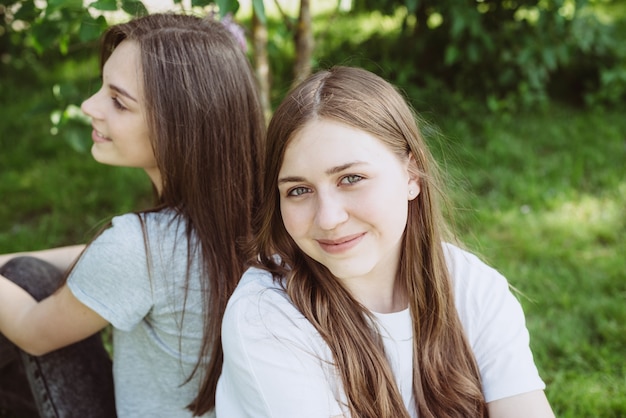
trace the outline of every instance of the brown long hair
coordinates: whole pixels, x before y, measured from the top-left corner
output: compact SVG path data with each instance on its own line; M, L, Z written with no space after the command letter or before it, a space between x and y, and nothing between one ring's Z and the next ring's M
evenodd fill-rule
M268 127L264 188L266 195L256 221L257 236L255 241L262 265L278 279L287 278L285 288L293 303L314 326L330 347L348 399L348 407L352 416L362 418L396 418L409 416L385 355L380 335L372 327L371 315L324 266L306 256L289 236L282 223L277 185L278 175L288 143L309 121L319 118L336 121L366 132L379 139L404 160L412 153L415 159L421 191L417 198L411 201L397 276L408 297L413 326L413 388L419 417L478 417L487 415L477 364L465 335L455 307L452 286L441 243L447 236L447 228L439 207L437 169L418 128L416 116L403 97L390 83L365 70L346 67L335 67L312 75L287 96L276 111ZM282 263L276 264L275 253L281 257Z
M226 304L248 263L248 254L241 245L251 238L251 216L257 209L262 190L255 185L260 171L265 124L257 92L257 85L249 63L239 44L221 23L189 15L173 14L153 14L109 28L103 37L101 60L102 66L116 47L124 40L135 41L140 48L144 95L149 133L163 184L156 206L150 212L170 208L177 212L177 219L186 223L189 267L194 255L201 255L206 281L201 281L204 300L204 329L201 353L193 373L201 373L203 377L198 395L188 407L196 415L200 415L214 408L216 384L222 369L221 322Z

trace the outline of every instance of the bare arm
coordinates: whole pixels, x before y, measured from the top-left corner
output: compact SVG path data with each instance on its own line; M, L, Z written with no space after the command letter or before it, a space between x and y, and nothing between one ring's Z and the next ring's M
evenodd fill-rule
M0 332L23 350L33 355L42 355L81 340L99 331L108 324L102 317L76 299L66 284L49 297L38 303L28 293L5 277L0 274Z
M43 260L57 267L60 271L65 272L79 256L85 247L84 243L79 245L67 246L35 251L20 252L0 255L0 266L2 266L11 259L20 256L32 256Z
M554 414L543 391L539 390L501 399L488 403L489 416L492 418L525 418L529 417L538 418L554 418Z

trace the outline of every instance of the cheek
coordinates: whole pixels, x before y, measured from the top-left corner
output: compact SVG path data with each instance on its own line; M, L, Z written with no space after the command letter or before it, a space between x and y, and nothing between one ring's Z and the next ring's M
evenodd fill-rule
M306 210L289 203L284 202L281 198L281 206L280 206L282 221L287 232L292 238L296 239L303 234L306 229L307 222L306 219Z
M133 126L129 126L129 130L126 132L131 132L131 134L126 133L129 140L127 146L139 157L141 157L146 160L154 160L154 151L149 136L148 131L145 124L136 122Z
M368 205L362 204L358 209L363 216L370 219L384 230L393 235L403 232L406 225L408 213L408 201L405 188L388 188L386 189L381 189L370 198Z

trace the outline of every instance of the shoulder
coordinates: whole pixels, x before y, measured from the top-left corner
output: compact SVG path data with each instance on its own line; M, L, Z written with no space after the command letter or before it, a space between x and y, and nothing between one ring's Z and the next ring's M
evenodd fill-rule
M295 306L284 290L282 280L275 280L271 273L257 268L250 268L243 276L238 286L231 297L227 306L222 323L222 334L224 350L229 349L232 354L238 351L247 352L257 346L263 341L268 342L280 341L284 344L306 347L312 344L319 349L321 339L313 326Z
M117 252L123 257L126 252L129 255L135 255L138 253L145 253L146 249L146 243L158 239L165 242L170 241L174 242L176 237L184 233L184 220L175 216L172 211L167 210L165 211L150 213L129 213L113 217L111 221L111 225L107 228L88 246L88 250L94 248Z
M498 326L507 328L507 320L510 325L515 322L523 326L525 321L520 303L512 292L506 278L496 270L482 261L475 255L450 244L444 244L444 251L453 287L454 299L459 316L471 344L475 344L478 337L486 332L499 332Z
M111 226L114 228L122 228L141 229L145 228L154 229L169 229L173 227L177 230L184 221L184 217L178 215L175 211L169 209L165 209L157 212L150 212L128 213L112 217Z
M282 284L280 281L276 281L271 273L265 270L256 267L252 267L245 271L231 299L231 303L238 299L247 297L269 290L282 290Z
M219 416L252 416L256 417L283 416L339 416L342 412L336 401L335 371L332 365L332 355L324 341L312 325L294 306L284 290L281 279L276 280L269 272L253 268L245 273L229 302L222 323L223 368L216 394L216 409Z
M507 280L497 271L483 262L475 255L446 243L444 248L454 290L455 304L466 335L474 353L481 375L486 402L545 388L538 374L529 345L529 334L526 326L524 314L520 303L511 290Z
M85 249L79 260L79 264L89 261L91 263L98 261L98 257L104 262L106 256L106 260L118 259L117 257L127 258L132 257L145 253L144 234L142 231L142 223L138 214L125 214L112 218L110 225L99 234Z
M291 302L283 288L281 280L275 280L272 274L267 271L257 268L250 268L245 272L230 299L226 309L223 321L229 329L251 329L263 323L281 321L289 317L302 316Z
M170 215L159 213L151 213L141 214L130 213L113 217L108 228L104 229L86 248L79 258L70 275L69 283L90 283L94 286L98 286L105 282L110 283L114 287L121 283L128 284L133 283L139 285L143 288L149 286L148 275L148 258L147 249L151 248L153 252L162 246L151 245L156 234L151 232L169 224L163 220L172 219ZM150 258L154 261L161 261L164 257L158 257L153 254ZM176 242L167 237L161 242ZM171 249L166 254L172 254Z
M449 271L453 280L458 280L460 276L465 276L470 275L474 278L481 277L479 278L489 277L482 280L497 280L504 279L495 269L484 262L476 255L466 250L460 248L452 244L444 243L443 248L444 254Z
M139 231L143 234L177 234L184 233L186 229L186 221L185 217L179 215L174 211L169 209L165 209L157 212L132 213L114 217L112 223L112 227L122 227L132 229Z
M443 244L446 262L450 275L457 303L457 307L476 308L485 300L499 295L500 296L510 293L509 285L507 279L495 269L484 262L477 256L469 252L451 244Z

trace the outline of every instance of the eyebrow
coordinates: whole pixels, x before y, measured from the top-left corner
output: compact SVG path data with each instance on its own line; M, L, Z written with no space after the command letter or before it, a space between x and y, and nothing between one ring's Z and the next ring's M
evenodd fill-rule
M327 169L324 173L329 176L335 174L339 173L356 165L365 164L364 162L358 161L351 162ZM287 176L289 177L278 178L278 185L285 184L283 183L298 182L305 181L305 178L296 176Z
M138 102L136 98L135 98L129 93L125 90L120 87L113 84L108 84L108 86L111 90L115 91L119 94L135 102Z

